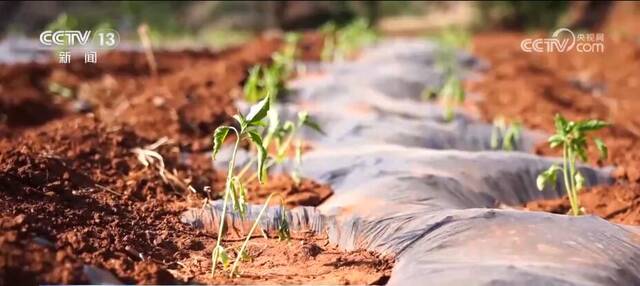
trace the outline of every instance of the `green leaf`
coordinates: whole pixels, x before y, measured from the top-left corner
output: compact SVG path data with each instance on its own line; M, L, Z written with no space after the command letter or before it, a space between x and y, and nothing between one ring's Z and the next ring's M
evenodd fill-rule
M257 169L258 179L260 183L264 182L265 169L264 168L267 157L267 152L264 146L263 147L262 139L260 135L254 131L249 131L248 133L251 140L255 145L258 152Z
M245 118L242 114L238 113L238 114L233 115L233 118L237 121L240 126L240 130L245 130L248 124L248 123Z
M506 132L503 139L503 150L505 150L509 151L513 150L520 139L521 127L519 123L513 123L506 131Z
M608 156L608 149L604 142L599 138L595 138L594 141L598 150L600 154L600 158L601 160L605 160Z
M255 65L250 69L249 74L244 86L244 90L245 98L248 102L253 103L259 100L260 96L258 86L259 82L259 78L261 71L261 65Z
M587 162L588 158L584 147L580 146L582 147L576 148L575 149L575 153L582 162Z
M280 138L285 138L283 137L289 134L295 129L295 125L294 123L290 121L286 121L282 126L282 128L278 131L282 134L280 134Z
M227 269L230 265L231 261L227 252L222 246L218 246L214 251L213 256L216 257L216 252L217 254L217 261L215 261L216 265L219 261L222 264L224 269Z
M608 125L606 122L599 120L592 119L587 121L582 121L577 124L577 128L582 132L591 131L597 130L607 126Z
M265 118L269 110L269 95L267 95L267 96L251 107L246 117L246 120L250 125L258 122Z
M239 256L241 261L246 262L251 261L252 259L252 258L248 253L246 249L245 248L242 252L238 251L237 255Z
M213 136L214 142L212 156L212 157L215 161L215 158L217 154L220 150L223 143L229 132L231 128L232 127L226 126L221 126L217 128L216 129Z
M566 134L566 130L568 123L566 119L561 115L558 112L555 116L554 121L555 126L558 133L559 134L565 135Z
M550 185L555 186L557 181L557 172L561 170L560 166L555 165L551 165L548 169L538 175L536 182L537 188L541 191L543 190L546 185Z
M322 129L318 123L305 111L303 111L298 113L298 121L300 124L310 128L315 131L323 135L327 135L326 134Z
M242 219L246 216L247 208L246 190L238 178L235 175L232 179L230 187L231 187L231 194L233 207L235 211L239 214Z
M555 134L550 137L549 136L548 142L550 143L550 147L553 148L554 148L563 144L565 137L561 134Z
M281 215L277 228L277 232L278 238L280 241L289 240L291 237L289 226L289 224L286 217L286 212L283 201L281 201L280 210Z
M492 129L490 140L490 148L494 150L498 148L499 144L499 140L500 134L499 136L500 131L499 127L498 127L494 125Z

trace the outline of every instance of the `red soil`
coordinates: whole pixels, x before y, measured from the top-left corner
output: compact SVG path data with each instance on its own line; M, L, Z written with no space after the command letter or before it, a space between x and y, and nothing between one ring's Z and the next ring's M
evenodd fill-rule
M632 151L640 149L640 103L636 98L640 90L640 46L636 35L612 32L611 27L628 25L626 23L608 23L603 29L605 36L605 53L580 53L575 51L560 53L526 53L520 50L520 40L533 37L544 37L543 34L529 35L510 33L489 33L476 36L473 42L473 54L490 62L490 67L480 80L468 83L468 88L480 95L469 104L470 109L489 122L497 116L503 116L509 120L519 120L529 128L540 129L550 133L554 132L553 117L558 112L571 119L597 118L612 123L609 127L593 135L602 138L609 148L609 158L604 162L598 162L596 148L589 149L589 162L593 164L618 166L614 174L619 182L614 186L593 188L593 192L586 190L580 194L588 213L597 214L613 221L637 225L640 208L634 196L636 188L635 183L640 182L640 154ZM637 26L640 12L637 2L634 9L627 8L625 13L635 13L636 17L623 17L618 14L625 12L616 6L618 18L611 18L609 22L624 19ZM547 143L541 142L536 152L542 155L559 156L561 151L550 149ZM613 216L610 211L624 208L624 212L616 212ZM613 194L620 194L614 199Z
M187 282L206 281L208 267L195 269L191 263L210 256L216 238L179 222L179 215L188 208L201 206L206 195L216 197L222 189L224 177L213 169L209 156L199 151L210 150L212 131L220 124L229 122L236 111L233 102L251 65L267 61L280 44L279 39L259 39L244 46L217 53L206 52L157 52L159 75L154 78L148 75L144 55L136 53L111 53L100 58L97 65L31 64L0 66L0 228L0 285L31 285L45 283L89 283L82 270L83 263L108 270L124 283L154 284L183 283L188 271ZM325 281L329 283L372 283L388 277L391 261L366 252L340 252L320 238L309 237L297 239L283 245L271 240L259 239L251 242L250 252L256 254L253 261L243 267L250 275L235 280L219 279L231 283L290 281L300 283ZM332 193L330 189L306 179L297 187L287 176L275 176L264 186L250 185L251 202L261 202L270 192L283 192L287 206L317 205ZM163 181L157 166L144 167L137 159L132 149L146 146L166 136L169 140L155 150L163 157L168 179ZM51 93L48 88L53 82L73 90L73 99L65 98ZM316 243L320 249L312 246L314 257L302 257L307 246ZM80 113L73 109L80 101L92 107ZM203 193L206 186L212 186L213 194ZM193 186L195 193L187 189L188 185ZM268 272L274 275L260 276Z

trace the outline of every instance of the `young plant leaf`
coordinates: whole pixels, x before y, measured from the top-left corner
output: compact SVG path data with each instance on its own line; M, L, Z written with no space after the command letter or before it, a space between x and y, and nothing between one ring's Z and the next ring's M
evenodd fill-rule
M248 131L249 136L251 140L255 145L258 152L257 167L257 171L258 179L260 183L264 182L264 176L266 172L264 168L267 157L267 152L264 146L263 147L262 139L260 135L254 131Z
M495 150L496 149L498 148L499 143L500 131L498 127L494 126L493 126L490 139L490 148Z
M587 162L588 158L586 152L586 146L578 145L580 146L574 147L573 146L574 151L578 157L582 162Z
M245 119L251 125L252 125L259 122L260 121L264 118L265 118L269 110L269 100L270 96L268 95L265 97L256 104L252 106L251 107Z
M550 147L553 148L554 148L563 144L564 140L564 136L560 134L555 134L550 137L549 136L548 142L550 143Z
M214 144L212 153L212 157L215 161L215 158L217 154L220 150L223 143L231 128L232 127L226 126L221 126L217 128L216 129L214 133Z
M326 134L320 126L306 111L303 111L298 113L298 121L300 124L310 128L315 131L323 135L327 135Z
M557 133L563 135L567 134L566 130L568 125L567 121L562 115L558 114L556 114L554 119L554 123L555 125Z
M244 86L244 90L245 98L248 102L253 103L257 102L260 98L259 85L258 87L259 82L259 78L261 71L261 65L256 65L251 68L248 77L246 81Z
M251 261L252 259L252 258L248 253L246 249L242 251L238 251L238 253L237 254L241 261L246 262Z
M282 126L280 130L279 131L279 136L277 136L281 139L284 139L286 135L288 135L292 132L293 132L295 128L295 124L294 123L290 121L286 121Z
M550 185L555 186L557 181L557 172L561 170L560 166L555 165L551 165L548 169L538 175L536 182L537 188L541 191L543 190L546 185Z
M231 261L227 252L222 246L217 246L212 254L212 257L217 257L217 261L213 262L217 264L218 262L222 264L224 269L227 269L230 265Z
M502 145L503 150L511 151L515 149L518 142L519 142L521 134L521 124L517 122L511 124L507 130L503 139L503 147Z
M604 142L599 138L595 138L594 141L598 150L600 154L600 158L601 160L605 160L608 156L608 149Z
M581 132L592 131L600 129L608 125L605 121L597 120L593 119L591 120L579 122L578 127L578 128Z
M239 214L242 219L246 216L247 209L246 196L246 191L244 187L238 178L235 175L232 179L230 187L231 191L232 202L234 210Z
M236 121L237 121L240 126L241 133L248 125L248 123L244 116L241 114L239 113L232 116Z
M291 237L289 226L286 215L286 210L284 206L284 201L281 200L280 208L280 212L281 216L280 215L279 223L277 228L277 232L278 238L280 241L289 240Z

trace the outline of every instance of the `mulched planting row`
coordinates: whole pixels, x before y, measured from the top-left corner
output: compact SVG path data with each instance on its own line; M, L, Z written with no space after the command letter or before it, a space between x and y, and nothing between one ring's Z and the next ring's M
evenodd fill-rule
M550 133L554 132L553 117L557 112L572 120L593 118L608 121L611 125L593 135L602 138L609 148L609 158L603 162L598 160L598 154L594 147L589 150L589 163L600 166L611 165L617 167L613 173L617 182L612 186L599 187L584 191L579 195L587 213L594 214L615 222L635 225L640 224L640 198L637 191L640 180L640 155L633 151L640 148L640 122L637 115L640 111L640 103L635 99L640 90L640 82L637 77L640 72L640 44L632 37L611 37L612 33L605 33L605 53L581 53L574 51L562 53L526 53L520 50L520 40L543 35L529 35L510 33L489 33L476 36L473 42L473 53L480 58L487 60L491 65L478 81L468 83L469 90L480 95L467 107L488 122L501 115L511 121L522 121L526 127L543 130ZM566 213L566 209L558 206L568 204L566 198L560 201L536 202L526 205L530 209ZM561 150L549 148L547 142L541 142L537 148L537 155L561 156Z
M92 265L109 271L124 283L167 283L202 282L210 268L210 256L216 238L179 222L179 215L188 208L201 206L205 198L216 199L223 187L224 175L215 171L206 152L211 149L211 133L219 124L230 123L235 112L234 100L241 95L241 86L248 68L255 64L267 62L280 45L278 37L258 39L243 46L214 53L206 51L157 53L159 72L157 77L150 76L142 53L116 52L103 56L97 65L22 64L0 66L0 201L0 285L30 285L44 283L90 283L82 265ZM391 261L368 252L340 252L320 238L308 237L285 243L263 239L252 242L250 250L256 250L257 259L251 263L252 271L265 271L277 263L282 277L271 281L345 283L373 283L389 276ZM306 179L297 187L288 176L275 176L265 186L249 185L250 200L258 204L271 192L283 192L287 206L317 205L332 194L329 188ZM163 181L157 168L142 166L132 149L148 146L158 140L166 142L155 150L163 157L166 170L174 174L175 180ZM311 34L302 43L304 58L313 58L319 38ZM52 82L73 90L73 98L65 98L48 91ZM261 281L270 276L254 275L237 280L219 277L226 283ZM315 243L310 254L298 259L289 259L303 254L309 243ZM297 262L304 258L307 267L301 268ZM262 254L264 247L278 250ZM186 189L186 185L192 185L196 193ZM192 263L200 265L195 273ZM209 257L208 261L199 261L203 257ZM211 185L211 193L204 192Z

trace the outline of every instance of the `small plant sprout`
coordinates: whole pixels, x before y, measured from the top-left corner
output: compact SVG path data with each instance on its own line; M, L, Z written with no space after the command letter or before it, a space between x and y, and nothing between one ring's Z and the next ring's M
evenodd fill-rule
M246 80L243 88L246 101L252 103L258 102L263 96L259 85L260 85L262 69L260 65L255 65L250 69L249 74Z
M584 186L585 180L581 173L577 170L576 161L579 159L584 162L587 160L586 149L587 151L587 142L586 133L597 130L607 126L606 122L598 120L569 121L560 115L556 113L555 121L556 133L549 137L548 141L551 148L562 147L563 151L563 162L562 167L555 164L551 166L537 177L537 188L542 191L546 185L556 186L557 173L562 172L565 187L571 206L571 214L575 216L581 214L581 209L579 201L578 194ZM594 143L600 154L600 159L606 159L608 151L601 139L595 138Z
M273 54L272 57L273 64L266 66L255 65L250 69L248 78L245 82L244 89L245 100L251 103L255 103L269 94L272 101L276 101L278 95L284 88L284 83L291 75L294 69L295 64L295 60L297 56L297 44L300 38L299 34L289 33L285 37L285 45L282 50Z
M465 93L461 82L455 75L450 75L442 89L440 91L440 96L441 104L444 108L443 112L443 116L445 121L449 122L453 120L454 116L454 111L455 107L463 103L465 99Z
M288 158L290 147L293 145L295 149L293 158L294 166L290 174L296 185L300 183L301 175L300 167L301 167L302 140L297 136L302 127L306 127L320 134L324 134L324 132L316 121L305 111L299 112L297 118L296 122L290 121L286 121L281 124L278 113L274 110L270 110L268 115L269 119L269 123L264 140L265 148L269 151L267 161L265 165L265 171L274 165L279 164L283 164ZM251 164L253 164L253 160L250 160L242 169L238 174L239 179L243 177L249 169ZM252 181L257 177L255 173L244 182L248 183Z
M515 122L509 125L508 126L504 118L505 117L497 117L494 121L491 135L490 144L491 148L495 150L500 149L507 151L513 151L517 146L517 144L520 140L522 130L522 126L520 122Z
M457 56L456 49L468 49L470 41L470 34L465 30L459 28L451 27L446 29L433 39L439 44L436 53L436 67L441 70L444 76L447 79L439 94L428 88L423 91L421 97L426 100L430 100L436 97L445 97L441 100L445 109L444 113L446 121L450 121L453 117L453 108L464 101L464 91L458 78L457 79L458 69Z
M321 60L326 61L343 60L354 56L358 50L365 46L375 42L377 38L375 31L371 29L367 20L363 18L360 18L353 21L344 27L338 28L335 23L331 22L323 26L320 30L325 36L325 40L323 46L323 50L321 53Z
M272 55L273 65L280 73L280 77L284 80L290 77L294 70L295 64L295 60L298 56L298 52L297 45L300 40L301 36L297 33L286 33L284 41L284 47L278 52L277 52Z
M63 85L56 82L50 82L48 86L48 89L52 94L60 96L66 99L74 98L74 94L73 90Z
M238 123L238 128L231 126L221 126L216 129L214 133L214 145L212 155L212 159L214 160L228 134L233 131L236 137L229 165L226 179L222 211L220 217L220 224L218 230L218 238L212 256L212 266L211 275L214 275L218 261L222 264L225 269L229 267L230 263L229 256L226 250L220 245L223 238L223 231L225 228L225 218L230 198L234 209L241 217L245 217L247 209L246 196L246 190L238 176L234 175L236 157L240 142L243 140L249 140L257 151L257 158L251 161L257 162L256 176L261 184L266 176L265 162L267 158L267 153L260 130L264 127L263 119L266 118L270 107L270 97L266 96L256 104L251 107L247 115L238 114L233 117ZM231 275L234 275L237 268L238 259L245 254L244 249L245 244L238 255L232 269ZM264 208L257 218L247 238L247 242L264 212Z

